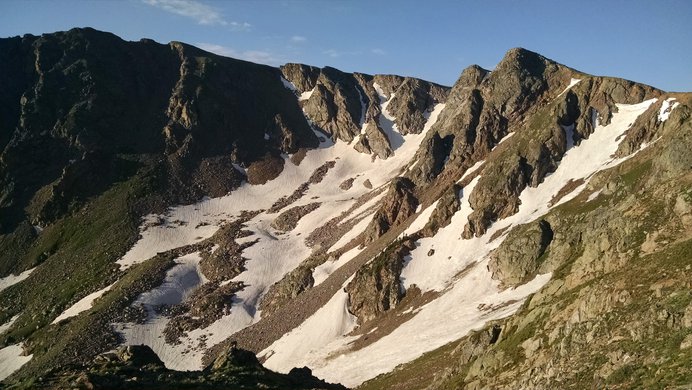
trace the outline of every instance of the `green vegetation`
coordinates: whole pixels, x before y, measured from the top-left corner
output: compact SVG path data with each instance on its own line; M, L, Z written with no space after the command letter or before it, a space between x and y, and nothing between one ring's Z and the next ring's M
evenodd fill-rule
M25 379L30 377L35 367L46 368L76 358L66 355L68 351L74 350L91 337L103 337L97 342L112 343L116 340L109 327L103 320L105 312L114 312L114 307L123 308L136 297L135 291L141 290L143 281L157 277L162 278L170 264L166 257L130 269L124 276L115 261L125 253L137 238L139 221L138 209L155 195L152 175L144 171L129 179L115 184L105 192L87 201L80 209L58 220L40 233L35 241L27 250L22 261L39 266L28 279L0 292L0 324L21 313L19 318L8 332L3 342L7 344L23 341L34 357L19 374ZM49 325L60 313L87 294L99 290L120 278L118 285L99 300L88 316L79 316L55 325Z

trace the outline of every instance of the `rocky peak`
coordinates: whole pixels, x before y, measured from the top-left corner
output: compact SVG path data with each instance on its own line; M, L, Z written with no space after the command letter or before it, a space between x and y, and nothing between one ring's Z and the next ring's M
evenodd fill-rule
M321 71L319 68L303 64L293 63L288 63L281 66L280 69L285 79L291 81L301 93L312 90L314 88Z
M490 71L483 68L478 65L474 64L464 69L461 74L459 78L454 85L452 91L459 89L472 88L477 88L481 83L490 73Z
M334 68L328 67L320 69L299 64L287 64L281 67L282 76L295 85L300 95L301 105L306 115L316 127L336 140L351 142L355 140L354 149L384 159L393 154L392 147L379 122L382 111L381 100L389 100L387 107L387 114L395 118L394 122L401 134L419 133L423 130L428 114L436 104L446 101L449 89L439 85L414 78L391 75L379 75L373 76L361 73L346 73Z
M498 64L495 71L501 71L512 70L537 76L542 75L548 65L558 65L557 63L537 53L520 47L509 49L503 58Z

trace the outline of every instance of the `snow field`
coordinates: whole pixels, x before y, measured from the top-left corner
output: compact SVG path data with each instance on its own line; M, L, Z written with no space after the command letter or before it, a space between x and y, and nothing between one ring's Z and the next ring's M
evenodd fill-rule
M340 336L351 332L356 326L357 318L348 312L347 308L348 302L348 293L342 288L321 308L298 327L294 329L275 343L277 353L270 349L258 353L259 358L268 357L265 366L282 362L293 367L290 362L301 361L306 357L319 352L327 344L334 341ZM349 278L342 287L348 285L352 278Z
M321 284L325 280L335 271L362 252L363 248L362 250L357 247L348 251L343 254L337 259L333 261L328 261L316 267L313 272L314 286Z
M124 336L126 345L148 345L155 352L168 368L185 371L197 370L201 365L201 355L190 354L193 350L198 349L196 339L188 338L182 338L182 343L178 345L171 345L165 342L163 331L168 323L169 319L157 313L155 308L160 305L174 305L185 301L198 287L207 282L199 267L200 255L196 252L175 259L176 265L167 271L164 282L159 286L140 295L134 302L133 306L143 306L147 313L147 319L144 324L114 324L114 328ZM193 356L185 356L189 354Z
M428 130L436 120L445 105L439 104L433 108L423 133L403 136L398 133L390 115L383 119L391 134L396 133L401 142L393 142L394 155L386 160L377 159L372 161L371 156L354 151L351 145L338 141L324 140L317 149L309 150L299 166L295 166L287 155L283 172L275 179L263 185L243 185L232 193L223 197L203 200L196 204L170 208L164 215L148 215L140 229L142 237L118 262L123 269L146 260L161 252L197 242L212 236L222 224L235 218L244 210L268 209L280 196L288 196L303 183L307 182L312 173L326 161L335 161L335 166L331 168L320 183L311 184L305 195L287 208L318 202L323 203L320 207L302 218L291 232L277 232L271 226L272 220L281 214L260 213L245 224L253 235L236 242L259 241L243 251L246 270L232 280L243 282L247 287L237 293L230 313L203 329L196 329L181 338L182 344L170 345L164 342L163 331L169 320L153 312L154 305L179 303L204 282L204 276L187 262L170 269L164 284L142 295L135 304L143 304L148 310L150 317L145 324L114 324L125 336L127 344L147 344L156 352L168 368L180 370L198 370L202 368L201 360L205 350L199 346L199 338L205 338L209 347L223 340L232 334L260 320L259 302L270 286L296 267L312 253L303 240L316 228L352 207L359 197L371 191L361 184L367 179L376 188L387 184L412 158ZM323 280L358 253L351 251L321 268L316 275ZM344 191L338 187L344 179L359 176L350 190ZM356 235L370 222L366 216L364 226L357 225L350 234ZM282 77L283 85L292 90L296 87ZM200 261L197 255L189 261Z

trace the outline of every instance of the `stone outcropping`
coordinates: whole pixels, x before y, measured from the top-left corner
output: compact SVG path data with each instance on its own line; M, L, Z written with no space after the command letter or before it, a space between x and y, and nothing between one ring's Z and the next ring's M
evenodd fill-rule
M260 387L270 389L288 388L295 389L346 389L342 386L330 384L314 377L308 368L293 369L287 374L275 373L263 367L252 352L232 347L221 355L208 367L202 371L183 372L168 370L154 352L148 346L128 346L119 348L113 352L98 356L92 364L82 367L72 367L69 371L49 374L33 383L32 388L49 389L77 388L100 389L169 388L188 388L203 389L226 388L251 389Z
M506 240L507 244L500 246L492 255L489 266L494 278L499 280L508 285L514 285L523 284L535 276L541 265L541 258L548 249L554 234L549 223L545 220L541 220L512 230Z
M361 324L372 320L387 311L396 307L404 295L400 279L400 274L403 267L404 256L416 247L412 240L393 242L385 251L377 256L369 263L359 269L345 289L349 296L348 310L356 316Z
M381 236L393 226L398 225L404 221L415 212L418 205L418 201L414 193L415 185L408 179L399 177L393 180L386 195L383 199L380 207L373 217L366 230L365 237L365 244L369 243L375 240Z

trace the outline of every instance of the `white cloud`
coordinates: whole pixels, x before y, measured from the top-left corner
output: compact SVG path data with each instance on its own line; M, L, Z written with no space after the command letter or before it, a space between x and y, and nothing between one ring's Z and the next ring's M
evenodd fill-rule
M167 12L193 19L198 23L204 25L218 25L227 26L236 31L247 31L253 26L246 22L226 21L220 11L215 8L196 0L141 0L145 3L163 10Z
M206 51L217 54L222 56L231 57L235 57L238 53L234 50L230 48L220 45L208 43L197 43L196 46Z
M338 57L342 55L342 53L334 49L330 49L326 50L322 53L326 54L331 57L334 58Z
M303 43L307 41L307 38L303 36L295 35L290 38L291 42L298 43Z
M249 23L245 22L237 22L233 21L233 22L228 23L232 30L237 31L249 31L252 27L253 26Z
M371 53L377 55L386 55L386 52L383 50L379 48L373 48L372 50L371 48Z
M354 56L362 54L362 52L360 51L341 51L334 49L329 49L322 52L325 54L333 58L335 58L343 56Z
M198 43L197 46L202 49L219 55L253 62L275 66L279 65L284 62L268 51L254 50L238 51L232 48L216 44L208 43Z

